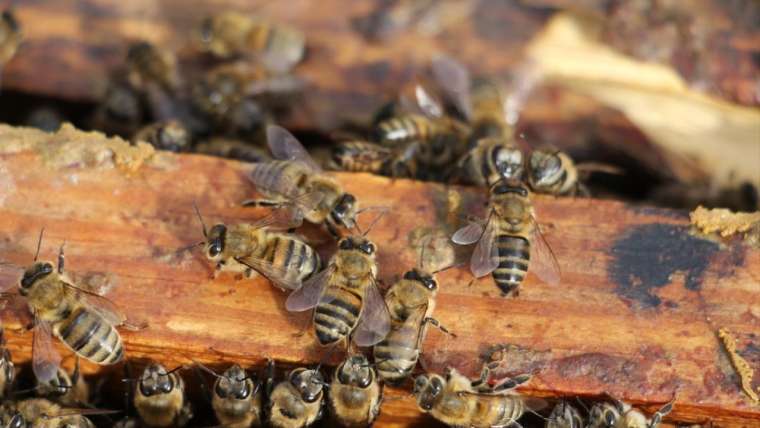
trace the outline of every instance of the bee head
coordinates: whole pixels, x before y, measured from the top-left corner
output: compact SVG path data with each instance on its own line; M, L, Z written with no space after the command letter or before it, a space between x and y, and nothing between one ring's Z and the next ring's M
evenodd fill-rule
M6 426L8 428L25 428L27 427L27 423L23 415L17 412L12 417L9 422Z
M35 262L30 268L26 269L20 283L20 291L22 295L26 295L31 287L37 282L54 272L54 268L51 262Z
M501 176L508 179L521 179L523 174L524 166L524 159L522 151L517 148L503 145L498 145L492 154L493 158L493 162L496 166Z
M222 224L217 224L211 228L208 234L206 247L207 257L212 260L217 260L223 252L225 248L226 241L227 227Z
M575 408L566 401L560 401L554 408L549 416L548 420L554 424L553 426L559 426L571 428L582 428L584 425L579 413Z
M240 400L245 399L252 395L254 391L254 384L250 378L248 378L246 373L239 365L235 364L226 370L222 376L217 379L214 390L217 396L224 399L229 398Z
M610 403L602 403L593 405L589 412L589 420L590 424L607 428L611 428L615 427L620 417L620 413L614 405Z
M362 355L354 355L349 357L338 367L336 371L338 379L341 384L357 386L363 388L367 388L372 382L375 376L366 357Z
M546 151L536 150L531 153L529 162L530 168L530 180L531 184L541 186L549 186L557 182L563 173L562 162L558 154Z
M315 370L309 370L304 368L300 368L292 371L289 377L289 381L299 392L302 400L308 403L316 402L321 396L325 383L321 374Z
M44 385L47 394L58 396L63 396L73 387L71 379L68 375L63 368L59 367L57 371L56 376L49 381Z
M422 286L426 289L430 291L436 291L438 288L438 284L433 275L417 268L415 268L404 273L404 279L414 281Z
M127 57L127 61L134 63L143 61L150 56L154 54L154 47L150 43L146 42L139 42L133 44L128 48Z
M174 121L170 121L159 127L156 137L156 143L159 149L177 152L184 150L190 145L188 131L178 122Z
M348 159L352 158L355 153L350 147L344 144L340 144L333 147L331 154L331 159L334 164L338 167L342 167L347 164Z
M156 395L171 393L175 387L174 377L170 375L162 365L158 364L152 364L146 367L139 382L139 390L142 395L148 397Z
M442 392L444 387L444 381L440 376L436 375L426 376L428 375L420 375L415 379L413 393L415 396L419 407L425 411L430 411L433 407L437 399Z
M330 221L337 225L350 229L354 227L358 209L356 198L352 194L344 193L337 201L330 214Z
M350 251L355 250L367 255L370 256L374 255L376 251L376 246L371 241L364 237L354 236L350 236L340 240L338 246L340 250Z
M17 33L20 31L20 26L14 14L10 10L6 10L2 12L2 22L4 22L12 32Z

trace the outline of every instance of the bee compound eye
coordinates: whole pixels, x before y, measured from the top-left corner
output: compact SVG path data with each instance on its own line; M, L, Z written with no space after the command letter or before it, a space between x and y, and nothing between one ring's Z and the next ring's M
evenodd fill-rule
M352 242L348 239L343 239L339 244L339 248L342 250L349 250L353 248L353 246Z

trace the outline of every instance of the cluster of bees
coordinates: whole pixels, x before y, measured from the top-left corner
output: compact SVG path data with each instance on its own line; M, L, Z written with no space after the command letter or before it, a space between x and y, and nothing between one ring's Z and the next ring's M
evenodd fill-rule
M214 377L210 400L221 427L269 426L290 428L310 426L327 412L337 426L370 426L380 413L384 384L403 385L416 371L428 325L452 334L432 316L439 284L435 274L451 266L425 266L425 256L383 295L378 286L377 246L367 237L383 211L366 230L361 230L356 219L367 210L314 160L296 138L284 128L271 124L257 96L293 86L289 71L304 55L304 38L296 31L228 12L205 20L199 32L201 44L216 64L199 80L187 85L176 72L176 59L146 42L131 46L121 79L115 79L98 113L104 123L131 127L144 121L145 108L157 122L138 131L134 138L167 150L184 151L195 145L195 149L231 156L210 141L197 143L197 136L212 139L214 133L264 139L272 155L259 152L241 157L252 162L250 179L259 195L243 205L269 208L270 214L251 223L207 225L196 206L204 240L189 248L201 247L216 273L229 272L251 278L259 274L289 293L285 305L290 312L313 311L313 331L320 346L345 346L347 355L328 382L320 368L296 368L277 381L274 361L269 362L263 382L236 364L219 374L197 362L192 366ZM586 192L579 176L600 167L576 165L565 153L537 148L527 156L514 137L514 103L493 80L470 80L468 70L450 58L435 58L431 69L439 94L421 84L414 87L413 103L404 98L377 118L370 138L341 141L332 153L331 166L343 170L470 183L487 189L489 198L484 218L471 218L450 237L458 245L474 245L469 267L475 277L491 275L502 294L516 296L529 267L548 284L560 282L558 262L542 235L531 202L531 192L566 195ZM126 355L117 327L145 328L122 315L112 302L65 272L63 246L56 263L36 260L42 240L41 232L34 262L20 271L17 293L4 292L5 299L21 296L34 320L32 368L38 383L33 392L45 398L17 398L24 394L12 391L15 370L6 347L0 357L0 377L5 401L0 408L0 421L7 427L93 427L89 418L114 412L89 408L88 387L77 369L70 375L61 368L61 357L52 345L55 337L78 357L103 366L122 362ZM546 417L540 414L547 403L518 394L514 388L531 380L527 374L492 382L487 368L474 380L451 368L443 374L425 373L414 377L412 391L419 409L451 427L514 427L526 412L544 418L547 427L655 428L674 403L668 403L649 419L626 403L615 400L594 404L585 416L567 401L560 401ZM171 370L152 362L137 379L127 379L136 416L113 423L121 427L164 427L189 425L193 414L179 367ZM323 227L335 240L335 253L325 264L310 243L292 231L305 221ZM6 27L17 30L18 24L2 15ZM372 348L373 362L356 347ZM226 148L251 146L229 143Z

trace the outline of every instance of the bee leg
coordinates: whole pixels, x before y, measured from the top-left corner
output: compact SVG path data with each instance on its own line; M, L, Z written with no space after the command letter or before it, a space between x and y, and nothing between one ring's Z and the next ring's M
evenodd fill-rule
M270 397L272 392L274 388L275 364L274 360L268 357L265 372L265 392L267 397Z
M483 365L479 378L471 382L471 387L479 391L486 391L490 389L490 387L488 384L488 379L490 375L490 370L487 365Z
M241 205L245 207L278 207L282 205L282 203L278 201L269 200L263 199L248 199L241 202Z
M60 275L64 272L64 261L65 263L64 249L66 242L64 241L60 247L59 249L57 270Z
M532 376L529 374L524 374L511 378L507 378L501 381L496 385L492 389L493 392L498 392L513 389L522 384L530 380Z
M576 184L574 191L574 194L586 198L591 197L591 193L588 187L584 184L579 181Z
M325 222L325 225L327 230L333 238L337 240L340 239L340 235L338 231L335 226L331 223L329 222Z
M675 399L673 396L673 399L662 407L653 415L651 420L649 424L648 423L648 428L656 428L660 423L663 417L670 413L672 410Z
M456 338L456 334L451 333L447 328L440 324L440 323L437 319L430 317L428 317L423 320L423 323L428 323L434 326L443 332Z

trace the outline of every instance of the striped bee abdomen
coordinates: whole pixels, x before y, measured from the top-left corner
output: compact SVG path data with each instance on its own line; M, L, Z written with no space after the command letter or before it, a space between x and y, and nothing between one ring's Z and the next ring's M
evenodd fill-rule
M522 282L527 273L530 256L530 244L528 240L521 237L499 234L496 238L496 244L498 252L498 267L491 273L497 285L504 295L511 293L517 289Z
M270 161L268 162L255 164L251 176L252 181L254 182L258 191L266 193L275 193L283 195L290 195L298 190L292 187L300 185L304 175L299 164L289 161Z
M123 345L119 334L115 328L101 316L85 306L78 306L63 320L54 326L55 332L62 341L78 355L95 363L105 365L115 364L123 359Z
M286 235L273 234L269 240L262 258L286 272L286 278L291 280L296 279L302 281L314 274L320 267L320 260L318 255L314 249L304 242Z
M327 345L335 343L348 336L357 324L360 313L362 308L363 298L354 292L341 287L328 287L315 310L314 317L314 323L317 337L321 345Z
M378 124L377 133L377 138L382 144L391 145L406 143L417 140L426 140L433 132L433 126L432 122L422 116L412 115L406 115L389 119Z
M386 338L374 347L374 358L378 374L387 382L396 384L401 382L410 375L418 360L419 356L418 342L421 331L420 324L422 320L418 317L411 317L405 321L394 323Z

